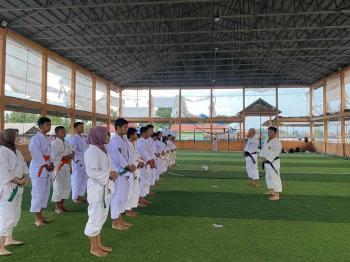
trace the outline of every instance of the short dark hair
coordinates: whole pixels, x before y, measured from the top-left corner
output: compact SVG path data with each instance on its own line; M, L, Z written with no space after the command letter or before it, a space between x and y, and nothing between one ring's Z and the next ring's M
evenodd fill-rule
M130 128L128 128L127 134L127 138L129 138L136 133L137 133L137 129L136 129L132 127Z
M123 126L128 124L128 121L126 119L122 118L119 118L115 120L115 128L119 127L123 127Z
M83 122L75 122L74 124L74 128L76 128L81 125L85 125L84 124Z
M59 126L55 127L55 133L57 133L61 130L65 130L65 127L63 126Z
M273 126L271 126L267 129L273 131L276 133L278 132L278 128Z
M140 128L140 133L141 135L149 130L149 127L145 126Z
M153 137L157 137L157 133L153 133L152 136Z
M40 117L37 122L37 124L39 127L44 124L47 123L51 123L51 120L49 118L45 117Z
M154 128L154 125L150 124L149 123L146 127L150 129L150 128Z
M168 137L168 138L173 136L170 134L169 133L167 137Z

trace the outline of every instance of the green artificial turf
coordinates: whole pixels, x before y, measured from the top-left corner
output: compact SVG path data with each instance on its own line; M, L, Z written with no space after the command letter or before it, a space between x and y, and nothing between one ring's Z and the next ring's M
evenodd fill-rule
M102 234L104 243L113 247L113 253L106 258L100 259L90 256L88 250L88 241L83 234L84 227L87 220L86 206L78 206L69 201L68 206L74 211L65 215L55 215L51 203L46 214L54 221L45 228L39 230L33 226L33 217L28 211L30 203L30 187L26 188L23 204L23 211L20 223L14 233L15 237L26 242L25 246L8 248L15 253L12 257L0 259L4 261L126 261L134 262L141 261L269 261L350 261L350 160L339 159L304 153L283 155L281 168L284 191L280 202L269 202L263 193L266 187L255 189L248 186L245 173L244 160L241 153L178 152L177 165L170 173L163 177L160 187L156 188L157 195L150 198L152 206L142 210L139 218L127 219L135 225L131 230L122 232L111 229L111 219L106 222ZM204 173L201 169L202 165L208 165L209 171ZM216 229L213 224L224 225Z

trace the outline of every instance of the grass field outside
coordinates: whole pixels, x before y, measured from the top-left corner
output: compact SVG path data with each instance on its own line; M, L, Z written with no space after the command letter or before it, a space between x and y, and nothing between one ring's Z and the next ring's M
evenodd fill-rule
M126 219L135 225L129 230L124 232L113 230L109 218L103 229L102 236L105 243L113 247L113 253L106 258L100 259L90 256L88 250L89 246L88 241L83 232L87 217L86 205L77 205L68 200L67 205L73 212L63 215L56 215L53 211L54 207L51 202L46 214L53 220L46 228L38 229L33 224L33 215L28 212L30 204L30 187L26 188L22 207L23 211L19 226L15 229L14 236L20 240L25 240L26 244L20 247L9 247L14 255L0 260L7 261L99 261L141 262L158 261L280 261L350 261L350 160L339 159L308 153L286 154L281 157L281 173L284 191L279 202L269 201L264 194L265 184L259 189L249 187L245 172L245 163L241 153L221 153L180 151L177 155L177 166L161 179L161 186L155 188L156 195L149 198L152 203L150 207L141 210L140 218ZM208 172L201 171L202 164L210 167ZM223 226L215 228L214 224Z

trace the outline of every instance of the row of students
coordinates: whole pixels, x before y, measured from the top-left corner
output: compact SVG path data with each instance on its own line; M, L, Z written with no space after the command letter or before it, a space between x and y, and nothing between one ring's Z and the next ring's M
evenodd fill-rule
M280 174L280 155L282 151L282 145L277 136L278 129L275 127L268 127L268 140L261 149L259 156L262 162L262 166L265 171L265 177L266 183L268 190L265 194L269 196L269 200L274 201L278 201L280 198L280 194L282 191L282 184ZM259 140L255 137L256 133L255 129L249 129L247 136L247 142L244 149L244 153L246 164L246 168L248 176L250 180L250 184L254 187L260 187L258 165L258 159L257 154L259 147Z
M91 129L87 138L83 135L84 129L83 123L79 122L74 125L76 132L70 144L65 140L66 130L61 126L55 128L56 139L50 143L46 135L51 130L51 120L45 117L38 119L39 132L30 140L29 148L32 158L29 171L22 155L15 147L15 143L18 136L18 130L7 129L0 134L0 163L3 168L0 177L0 255L11 255L5 246L22 244L23 242L12 240L12 230L17 224L20 216L23 187L29 181L28 172L32 181L31 204L30 212L35 213L35 225L39 227L45 226L50 220L42 215L42 210L47 207L50 192L51 180L53 184L52 200L55 204L55 212L61 214L68 211L64 205L64 200L68 199L72 189L72 198L75 203L83 203L86 189L88 193L87 197L89 218L84 233L90 238L91 248L90 253L97 256L106 256L112 249L101 244L100 231L107 218L111 206L112 227L119 230L126 230L133 225L122 220L122 213L134 218L139 214L131 209L138 207L145 207L151 203L145 198L154 192L150 189L159 181L161 174L167 171L170 166L167 159L172 158L175 151L174 145L168 150L167 145L162 142L162 135L160 131L154 136L154 127L150 125L141 128L141 136L139 140L137 130L133 128L128 128L128 123L124 118L117 119L115 123L116 134L110 141L110 134L106 127L98 127Z

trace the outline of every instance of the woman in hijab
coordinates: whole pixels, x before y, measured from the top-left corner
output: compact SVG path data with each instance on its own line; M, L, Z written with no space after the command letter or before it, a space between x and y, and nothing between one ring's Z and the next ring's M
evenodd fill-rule
M0 132L0 204L0 257L13 254L5 248L8 246L13 245L20 245L24 242L14 240L12 236L13 227L17 226L20 217L23 188L29 181L28 174L28 168L20 151L16 150L15 142L18 136L18 129L6 129L2 132Z
M88 211L88 216L89 216L84 233L90 240L90 254L100 257L106 257L112 250L112 248L101 245L101 239L100 234L102 227L106 220L108 215L110 202L110 196L111 192L114 188L114 182L118 175L117 172L112 170L111 162L106 150L106 146L109 142L110 136L108 129L99 125L98 127L90 129L88 136L87 142L89 146L84 155L84 160L86 167L86 172L88 176L87 189L87 200L89 204Z

